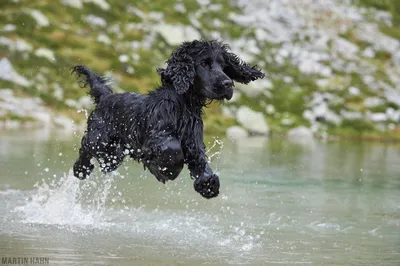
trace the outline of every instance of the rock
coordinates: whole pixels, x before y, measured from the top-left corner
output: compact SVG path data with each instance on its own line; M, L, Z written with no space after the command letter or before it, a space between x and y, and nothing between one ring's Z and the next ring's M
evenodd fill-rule
M74 126L74 122L69 118L65 116L61 115L57 116L54 116L52 120L54 125L57 127L68 130L73 130Z
M35 127L39 126L50 127L51 123L51 111L47 108L43 106L41 100L38 98L22 98L14 96L11 90L7 89L2 89L0 92L0 99L3 101L0 101L0 113L3 115L13 115L23 119L29 118L36 121L21 122L18 119L14 120L9 120L4 123L4 127L9 128L19 128L23 126L24 128Z
M13 98L13 91L10 89L0 89L0 99L4 100L5 101L6 101L11 98Z
M354 32L357 39L368 42L373 44L375 49L378 50L388 51L389 52L394 53L398 50L400 46L400 42L396 39L389 36L380 32L378 26L374 24L368 23L363 23L358 25Z
M107 26L107 23L105 19L101 17L90 14L91 15L86 16L85 21L86 21L93 26L103 27Z
M400 123L400 110L396 110L390 107L386 109L386 116L388 120L395 121L398 123Z
M350 59L354 58L354 57L359 50L358 46L355 44L345 39L341 38L336 38L334 41L334 49L337 53L338 52L344 56L345 58Z
M28 9L27 11L32 17L35 20L38 27L46 27L50 25L50 22L46 16L38 10L34 9Z
M13 24L6 24L2 29L2 31L6 32L15 31L17 27Z
M240 91L236 90L234 90L233 93L232 97L229 101L229 103L234 103L239 101L241 97L242 96Z
M377 123L379 123L387 121L387 117L385 113L369 113L368 115L367 113L367 118L371 121Z
M267 135L269 132L269 128L263 113L254 111L248 107L246 106L240 106L236 113L236 118L239 123L246 129L251 133L262 135Z
M383 22L388 26L392 26L392 17L390 13L383 11L377 10L375 13L375 19L378 21Z
M175 2L174 8L176 11L184 14L186 11L185 5L183 3L177 2L176 4Z
M393 62L396 67L396 68L400 69L400 50L396 52L395 52L392 57L392 60Z
M331 76L332 72L332 71L330 68L330 67L324 65L314 60L310 59L304 59L300 62L299 66L299 70L304 73L307 74L319 74L323 76L327 77Z
M392 88L386 88L384 94L384 95L388 102L390 102L394 103L400 107L400 92Z
M237 88L249 97L254 98L260 96L260 94L264 91L272 88L273 86L272 82L266 78L259 80L257 80L246 85L238 83L237 82L236 88Z
M350 95L354 96L358 96L360 93L360 89L359 89L356 87L351 86L351 87L348 88L349 92Z
M328 86L330 81L329 79L320 79L316 80L316 83L318 87L324 88Z
M25 52L29 52L33 50L32 45L23 40L18 39L14 41L5 37L0 37L0 45L2 45L6 46L12 51Z
M98 6L104 10L108 10L110 9L110 5L104 0L83 0L87 3L92 3Z
M42 126L45 128L50 128L52 124L52 116L50 112L46 110L41 110L34 112L32 115L32 117L36 119L36 120L41 122Z
M9 60L7 58L4 58L0 59L0 79L1 79L13 82L19 85L26 87L30 85L30 82L24 77L16 72L13 67Z
M43 57L47 59L52 62L55 61L55 56L53 52L53 51L50 50L45 48L40 48L35 51L35 55L39 57Z
M165 24L155 25L154 30L160 34L165 40L169 45L178 45L183 42L186 41L190 41L196 39L201 39L201 35L200 34L197 30L190 26L180 25L172 25L163 23Z
M265 107L266 111L267 114L271 114L275 113L275 107L273 105L269 104Z
M105 44L110 45L112 42L110 38L111 37L109 37L105 34L99 34L97 38L97 41Z
M225 106L223 106L221 110L222 115L229 118L233 118L235 117L232 111L229 107Z
M248 136L248 132L243 128L239 126L231 126L226 130L226 134L229 139L234 140L238 139L247 138Z
M53 91L53 93L54 97L58 99L59 100L63 100L64 95L64 91L62 87L61 87L59 83L53 83L51 87L52 87Z
M287 136L290 138L295 139L299 138L304 139L313 139L313 134L312 130L304 126L299 126L288 131Z
M343 118L350 120L358 120L363 119L363 114L359 112L355 112L343 110L342 109L340 113Z
M328 43L328 42L330 39L330 37L329 36L324 34L325 35L323 35L317 39L317 40L314 45L317 50L325 51L326 50L329 48Z
M289 76L285 76L284 78L283 76L283 81L288 84L292 84L293 82L293 78Z
M83 6L82 0L62 0L62 2L65 6L66 5L79 9L81 9Z
M9 130L18 129L21 127L21 121L15 120L6 120L4 123L4 127Z
M83 109L81 108L87 109L91 108L93 105L93 101L91 97L89 96L82 96L79 100L77 104L78 106L78 108Z
M133 6L128 6L127 9L128 12L142 19L143 20L145 20L147 17L146 13L145 13L139 9ZM133 25L137 26L136 23Z
M370 108L383 105L384 103L385 105L385 100L381 99L383 98L375 97L369 97L364 99L364 105L365 107Z
M368 58L374 58L375 56L375 52L373 48L369 47L367 47L362 53L362 55Z
M327 103L323 102L313 107L313 111L311 113L307 111L303 112L303 117L310 121L312 123L316 121L318 120L316 119L323 119L336 125L340 124L342 120L341 117L331 110L328 107Z
M118 57L118 58L121 63L125 63L129 61L129 56L125 54L123 54Z
M293 120L289 118L284 118L281 120L281 124L285 126L289 126L293 124Z

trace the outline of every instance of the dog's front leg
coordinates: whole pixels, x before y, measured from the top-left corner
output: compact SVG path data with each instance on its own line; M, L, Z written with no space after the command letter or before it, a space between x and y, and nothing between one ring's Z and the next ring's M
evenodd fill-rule
M149 137L144 146L143 150L144 164L149 170L160 182L164 183L169 180L174 180L180 173L184 165L184 158L180 142L174 137L163 134L158 135Z
M187 163L190 174L193 179L195 179L194 184L194 189L204 197L210 199L218 196L219 192L220 185L219 178L212 170L207 161L205 147L203 141L202 136L198 139L192 139L185 141L183 146L183 150L185 157L185 162Z

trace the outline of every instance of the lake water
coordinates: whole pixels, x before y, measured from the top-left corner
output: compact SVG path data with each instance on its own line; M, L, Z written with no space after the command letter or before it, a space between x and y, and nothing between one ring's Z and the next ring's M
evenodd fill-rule
M70 170L77 154L76 150L79 139L59 135L49 136L42 132L16 132L0 134L0 256L5 257L48 257L51 265L218 265L241 264L253 265L298 264L327 265L400 265L400 146L393 144L346 142L308 142L254 138L233 143L228 140L214 141L211 137L208 146L216 145L210 152L213 168L219 172L221 180L221 192L218 198L207 200L200 197L194 190L186 168L176 181L163 185L136 163L128 160L115 174L103 175L96 171L87 181L80 181L71 175Z

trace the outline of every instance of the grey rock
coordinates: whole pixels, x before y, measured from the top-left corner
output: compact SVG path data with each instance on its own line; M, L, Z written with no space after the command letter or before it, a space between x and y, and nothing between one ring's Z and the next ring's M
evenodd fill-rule
M236 118L238 122L242 125L242 127L246 129L251 133L262 135L267 135L269 132L269 127L266 121L263 113L255 111L246 106L240 106L236 113Z
M292 139L298 139L296 138L305 139L313 139L313 135L314 137L312 130L304 126L299 126L288 131L287 136Z
M233 140L247 138L248 136L248 132L243 128L239 126L231 126L226 130L226 134L229 139Z
M24 77L16 72L11 63L7 58L3 58L1 59L0 60L0 79L6 80L25 87L30 85L31 83Z
M201 38L200 34L197 30L192 27L183 25L171 25L163 23L164 24L156 25L153 29L160 34L166 41L168 44L173 45L178 45L184 41L192 40L195 39L199 39Z

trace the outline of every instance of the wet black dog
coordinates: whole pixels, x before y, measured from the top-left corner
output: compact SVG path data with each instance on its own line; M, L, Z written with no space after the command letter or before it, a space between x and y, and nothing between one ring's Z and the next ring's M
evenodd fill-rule
M264 77L264 73L239 59L237 55L230 52L227 45L217 41L195 41L183 43L171 56L167 62L167 67L156 70L161 77L162 86L145 95L136 93L123 93L113 94L105 79L92 72L85 66L77 66L73 68L73 72L84 76L85 85L90 85L90 94L97 105L88 119L87 130L82 139L78 158L73 167L74 175L81 179L86 179L94 168L92 157L97 159L103 172L109 172L118 168L126 155L140 162L160 181L174 180L180 173L186 163L194 182L194 189L207 199L219 195L219 177L215 174L207 163L205 146L203 142L203 132L202 109L208 103L213 100L223 101L231 99L233 92L233 80L245 84Z

